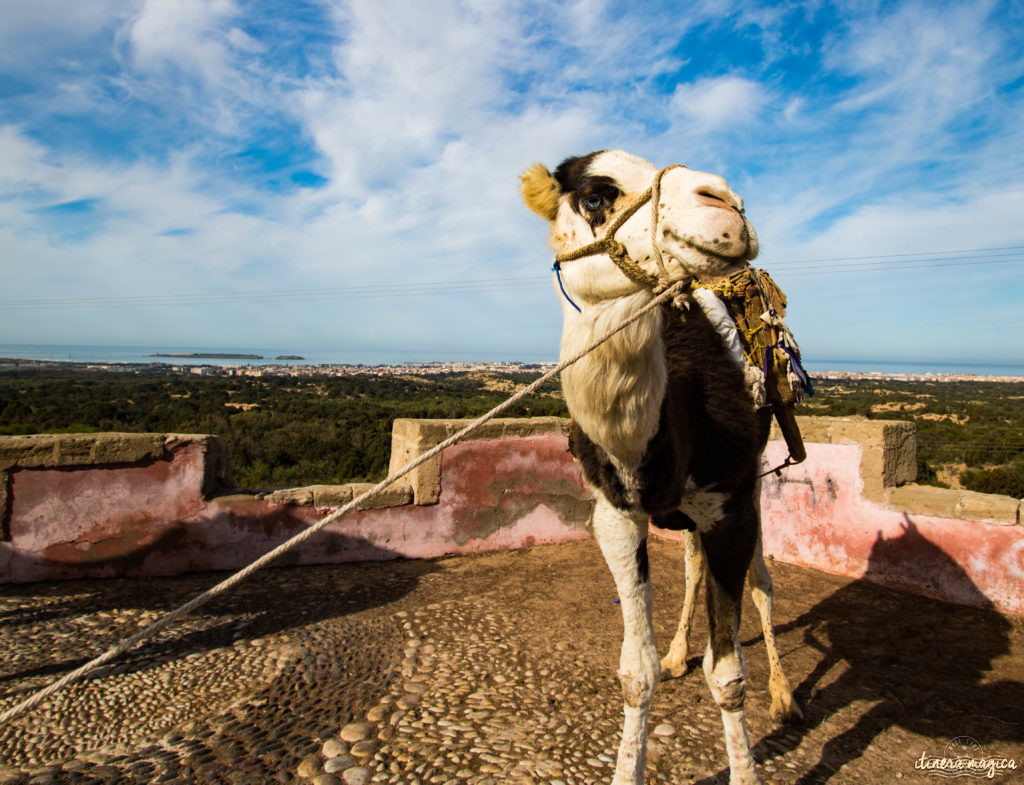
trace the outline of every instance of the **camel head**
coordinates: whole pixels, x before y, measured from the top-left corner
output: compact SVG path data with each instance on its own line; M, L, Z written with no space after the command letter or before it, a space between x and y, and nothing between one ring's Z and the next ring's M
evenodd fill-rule
M730 274L757 255L758 245L754 230L744 215L743 202L722 177L677 166L660 171L647 160L613 149L564 160L552 174L543 164L535 164L521 175L521 192L527 206L551 223L550 242L557 255L569 253L607 236L609 229L643 271L663 282L689 277L707 279ZM592 303L627 295L644 286L626 275L606 253L598 253L561 264L562 282L572 298ZM653 186L658 199L642 206L616 228L619 220Z

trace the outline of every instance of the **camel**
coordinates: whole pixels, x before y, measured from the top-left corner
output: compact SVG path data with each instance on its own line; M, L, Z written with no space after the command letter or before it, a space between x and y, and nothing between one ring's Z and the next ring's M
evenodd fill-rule
M681 675L686 669L686 640L697 582L704 573L710 634L703 662L704 675L722 717L732 785L760 784L744 720L745 669L738 631L744 576L748 574L769 647L773 715L783 719L799 712L779 663L770 621L772 585L761 554L758 473L772 417L750 381L757 370L745 366L735 347L735 326L710 292L690 284L723 280L748 266L759 250L755 233L744 213L743 202L721 177L675 165L661 170L646 160L615 149L567 159L552 172L537 163L521 175L521 194L528 207L550 223L550 243L556 253L554 284L563 308L561 355L568 358L678 280L690 285L674 304L653 309L561 373L563 389L571 417L569 446L596 498L590 527L616 583L625 627L618 672L624 698L624 724L612 785L642 785L646 759L648 710L660 677ZM652 593L646 545L650 519L664 528L696 529L688 544L687 598L678 633L663 662L658 658L651 617Z

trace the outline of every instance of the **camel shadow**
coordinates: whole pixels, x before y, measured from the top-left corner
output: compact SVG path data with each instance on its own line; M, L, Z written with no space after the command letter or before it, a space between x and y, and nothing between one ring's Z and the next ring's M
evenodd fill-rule
M862 757L878 736L893 728L944 741L967 736L985 748L990 744L1024 741L1024 724L1019 713L1024 701L1024 682L993 679L990 672L996 659L1010 652L1010 622L999 613L948 555L924 537L908 516L900 536L886 539L879 534L873 546L866 576L834 593L795 620L776 628L779 633L802 629L805 644L821 653L820 661L793 691L806 714L803 726L778 728L760 741L753 752L761 763L795 749L811 730L830 720L843 728L824 743L818 761L796 781L797 785L826 784L841 767ZM912 559L915 571L941 575L977 607L955 605L881 587L871 579L893 574L893 567ZM911 772L918 750L906 750L906 761L890 761L895 771ZM855 704L871 704L850 726L848 717Z

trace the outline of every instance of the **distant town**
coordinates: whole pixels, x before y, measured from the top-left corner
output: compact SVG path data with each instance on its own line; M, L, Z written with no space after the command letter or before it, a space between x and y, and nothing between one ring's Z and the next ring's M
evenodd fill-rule
M0 358L0 371L30 368L72 369L134 373L170 373L209 376L287 377L392 376L422 376L474 372L539 374L552 370L557 362L467 362L445 361L374 365L356 364L263 364L257 365L146 363L100 363L12 358ZM810 373L815 379L837 381L865 380L930 382L988 382L1023 383L1024 376L992 375L957 373L923 373L824 371ZM202 354L182 354L176 355L150 355L170 358L178 357L201 358ZM296 356L288 355L275 358L293 360Z

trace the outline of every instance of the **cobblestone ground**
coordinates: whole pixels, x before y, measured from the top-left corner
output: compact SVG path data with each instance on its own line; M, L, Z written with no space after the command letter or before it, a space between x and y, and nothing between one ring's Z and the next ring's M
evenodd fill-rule
M174 783L334 784L389 783L548 783L556 785L608 782L611 776L621 714L616 668L622 628L612 582L592 541L427 562L397 562L267 570L143 647L0 729L0 783ZM777 727L768 719L767 670L754 609L748 601L741 630L749 672L747 721L765 783L830 783L935 782L915 765L922 755L1014 760L1016 770L996 769L991 782L1024 782L1024 624L989 610L963 608L775 563L776 619L783 660L807 719L801 724ZM0 709L8 706L201 591L222 576L194 575L176 578L66 582L0 587ZM659 685L652 711L648 782L727 782L720 722L694 655L688 676ZM658 541L651 546L659 646L664 650L674 630L681 599L682 547ZM703 649L707 626L698 621L691 651Z

